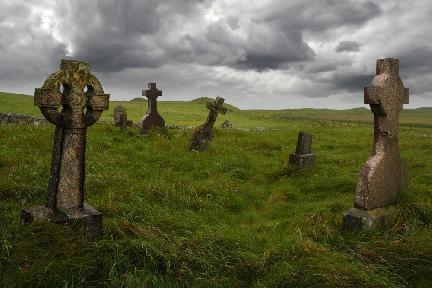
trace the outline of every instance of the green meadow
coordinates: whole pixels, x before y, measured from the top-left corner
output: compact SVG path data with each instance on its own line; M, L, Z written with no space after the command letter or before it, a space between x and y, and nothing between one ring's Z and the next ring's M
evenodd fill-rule
M59 225L48 223L20 224L20 210L24 208L43 204L49 176L54 127L50 125L30 126L0 123L0 287L261 287L432 287L432 108L407 109L401 114L400 147L410 173L410 186L395 205L395 221L389 229L381 232L341 230L343 212L352 206L359 171L371 152L373 137L372 112L362 108L347 110L307 109L273 111L241 110L228 105L230 111L218 118L213 140L207 152L200 153L188 152L186 147L194 130L165 129L151 132L148 137L138 136L136 127L122 131L110 124L96 124L88 129L86 159L86 201L103 214L103 235L92 239L76 224ZM159 111L168 125L197 126L204 121L208 113L204 98L188 102L158 101ZM294 151L299 131L312 132L316 166L309 170L298 170L287 165L288 155ZM30 96L0 93L0 111L42 116ZM127 109L129 120L138 121L147 110L145 101L135 100L126 102L111 102L109 111L104 112L102 120L112 121L112 109L120 103ZM267 127L263 133L237 129L222 130L217 127L227 118L235 128Z

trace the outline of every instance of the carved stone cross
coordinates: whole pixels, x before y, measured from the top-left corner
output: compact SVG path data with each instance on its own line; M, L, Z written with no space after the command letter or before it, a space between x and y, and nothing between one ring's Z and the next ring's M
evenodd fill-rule
M364 89L364 96L365 104L369 104L374 115L374 142L372 152L370 156L361 170L356 191L354 208L345 213L344 220L344 227L357 226L361 227L367 225L372 226L376 223L383 223L383 216L374 209L386 207L394 202L397 198L400 192L406 188L408 183L407 171L400 154L398 140L399 114L404 104L408 104L409 96L409 89L405 88L399 74L399 59L386 58L377 60L376 75L373 80L371 86Z
M165 123L164 119L158 114L157 107L157 97L162 96L162 92L156 88L156 83L148 83L148 90L143 90L142 95L148 97L148 109L147 113L143 118L140 123L140 133L143 134L147 133L150 129L158 127L164 127Z
M194 132L191 142L189 146L189 150L199 151L203 151L207 149L208 145L212 139L213 135L212 130L215 123L217 119L218 113L225 114L227 110L223 105L225 99L220 97L216 97L216 100L211 102L207 102L206 106L210 111L207 119L205 123L197 128Z
M76 219L83 220L92 236L101 233L101 214L84 202L85 162L86 131L88 127L97 122L103 111L108 109L109 101L109 94L105 94L100 83L94 75L90 73L90 64L83 62L68 60L61 60L61 70L49 76L41 88L35 89L34 102L48 121L55 125L54 141L52 154L51 173L48 186L47 199L46 205L23 210L22 216L25 223L35 219L52 221L58 223Z
M395 201L400 191L404 189L407 183L405 167L400 156L398 141L399 114L402 109L403 104L407 104L409 99L409 90L403 86L403 82L399 76L399 60L388 58L378 60L377 65L376 74L370 87L366 87L364 91L365 104L370 104L371 109L374 114L374 143L371 155L367 161L360 174L355 200L355 206L360 209L369 210L380 207L386 206Z
M364 103L369 104L374 115L374 134L375 136L381 133L386 133L391 137L398 138L399 118L399 114L403 107L403 104L409 104L409 89L404 87L403 83L399 75L399 59L386 58L377 60L376 75L373 80L371 86L364 88Z

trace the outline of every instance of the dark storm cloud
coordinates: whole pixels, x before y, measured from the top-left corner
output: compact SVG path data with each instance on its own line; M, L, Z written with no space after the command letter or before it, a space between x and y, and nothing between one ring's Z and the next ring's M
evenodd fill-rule
M177 1L167 1L149 0L145 1L135 0L126 0L122 1L112 0L98 0L92 1L84 0L59 2L58 12L64 15L63 30L69 34L72 44L73 56L93 63L95 68L101 71L117 71L127 68L139 67L154 68L158 67L170 60L163 48L158 45L158 38L165 37L163 29L171 29L170 25L174 25L180 19L184 19L195 14L202 14L201 10L205 7L206 1L193 0Z
M337 1L325 1L318 5L316 1L290 1L285 3L276 2L262 10L254 12L250 18L252 22L251 27L246 32L246 36L240 41L235 35L237 30L241 27L240 21L237 17L228 16L222 20L218 21L219 29L208 29L204 35L192 36L188 35L192 48L188 51L190 58L201 59L202 55L207 55L206 59L210 58L214 60L200 64L225 65L237 68L262 70L288 68L289 64L312 59L316 56L314 52L304 40L302 35L306 31L324 31L332 28L347 25L361 25L380 14L379 6L369 1L345 1L341 3ZM211 37L216 32L219 37Z
M429 31L432 8L428 0L413 0L407 10L404 0L292 0L288 1L276 0L257 1L237 0L85 0L63 1L41 0L10 0L0 2L0 90L31 93L51 73L58 69L60 58L67 57L90 62L96 74L108 89L114 90L113 99L122 99L127 95L137 95L147 78L163 84L165 90L185 99L191 97L216 95L221 92L236 98L239 104L246 98L250 108L263 102L268 107L287 107L283 99L297 97L301 103L314 103L319 106L319 98L348 99L345 103L360 103L356 97L375 75L375 59L385 57L400 58L402 78L412 93L427 99L431 94L429 85L432 74L432 40Z
M400 59L400 68L404 73L411 72L423 73L432 74L432 48L425 46L418 46L414 45L411 49L403 51L397 53L396 57Z
M411 50L406 51L402 51L395 57L400 59L400 73L403 78L408 80L404 81L404 82L408 88L409 85L411 94L421 94L431 91L431 85L430 85L432 77L432 48L424 46L413 46Z
M379 6L369 1L291 1L284 3L275 2L267 5L263 11L251 11L249 16L229 14L201 29L200 25L208 7L216 1L166 1L150 0L146 1L132 0L119 1L109 0L80 0L61 3L58 10L64 17L64 30L72 29L71 34L73 53L76 57L92 62L97 69L103 71L119 71L126 68L137 67L155 68L172 61L194 62L201 65L229 66L234 68L263 70L287 68L292 63L313 59L315 53L304 40L303 33L307 31L322 31L345 25L360 25L379 14ZM196 21L196 27L171 33L191 21Z
M361 46L358 42L354 41L340 41L337 46L336 48L336 52L357 52L360 50L360 46Z
M371 74L335 74L332 80L333 84L334 84L335 88L342 89L351 92L357 92L362 93L364 87L368 86L371 82L375 75Z
M24 1L9 1L0 4L0 79L8 83L14 83L22 79L32 79L38 75L58 65L58 59L65 54L65 45L54 39L52 35L42 28L44 20L42 14L37 13L33 10L34 6L28 4Z
M348 0L344 1L328 0L316 1L310 0L308 1L286 1L272 5L268 11L264 11L256 16L257 21L273 22L283 29L290 29L307 30L317 32L322 32L332 28L346 26L352 26L365 24L369 20L380 15L381 9L379 5L371 1L364 1Z
M289 63L313 59L315 53L303 40L301 31L291 31L281 32L283 31L270 32L268 28L261 30L256 29L252 34L247 44L246 51L246 57L244 61L239 61L239 67L245 67L251 69L255 68L259 70L266 69L275 69L282 68Z

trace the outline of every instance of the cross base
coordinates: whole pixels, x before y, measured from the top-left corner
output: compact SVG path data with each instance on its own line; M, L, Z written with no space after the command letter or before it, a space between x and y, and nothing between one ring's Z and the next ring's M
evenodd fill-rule
M387 229L391 225L393 216L393 207L388 207L384 208L378 208L371 210L363 210L356 208L352 208L343 213L343 221L342 230L372 230L379 231Z
M140 130L140 134L146 134L149 130L154 129L161 128L165 127L165 122L163 118L160 115L156 114L146 114L142 119L139 124Z
M33 221L49 221L57 224L61 224L67 222L78 222L82 224L93 238L101 234L102 230L102 214L84 202L83 208L79 209L55 210L46 206L38 206L21 210L21 218L24 223L29 223Z
M207 127L199 126L194 132L192 139L189 145L189 149L190 151L194 151L201 152L206 150L211 141L213 137L213 133L211 128Z
M300 155L294 154L290 154L289 157L289 164L296 166L300 168L310 168L314 166L315 160L315 155L313 154L306 154Z

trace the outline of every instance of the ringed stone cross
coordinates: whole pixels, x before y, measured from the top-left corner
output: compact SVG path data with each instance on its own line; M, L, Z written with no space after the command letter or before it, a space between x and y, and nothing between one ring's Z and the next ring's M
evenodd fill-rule
M148 90L143 90L142 95L148 97L148 110L146 115L142 119L140 123L140 134L146 134L150 129L158 127L164 127L165 123L164 119L158 114L157 107L157 97L162 96L162 92L156 88L156 83L148 83Z
M386 58L377 60L376 71L376 75L373 80L371 86L364 88L364 100L365 104L369 104L374 115L374 142L371 155L370 156L361 170L357 186L354 205L357 211L352 209L345 213L344 224L349 226L361 215L368 215L362 218L368 218L370 223L383 221L381 215L374 213L370 215L357 210L370 211L379 208L385 207L396 201L399 193L407 187L408 181L407 173L405 165L400 155L398 140L399 114L404 104L409 104L409 89L405 88L399 74L399 59Z
M105 94L100 83L94 75L90 73L90 64L83 62L62 59L59 71L49 76L41 88L35 88L34 104L39 106L41 112L48 121L55 125L54 141L52 153L51 172L48 187L46 205L22 210L23 222L30 222L34 220L48 220L58 223L74 220L79 220L83 221L91 235L97 235L101 233L101 214L84 201L85 165L85 157L86 135L87 128L97 122L103 111L108 109L109 101L109 94Z
M210 111L206 122L202 125L196 128L193 135L191 142L189 146L189 150L202 151L206 150L211 140L212 140L213 134L212 130L217 119L218 113L225 114L228 109L222 106L225 99L220 97L216 97L216 100L211 102L207 102L206 106Z

